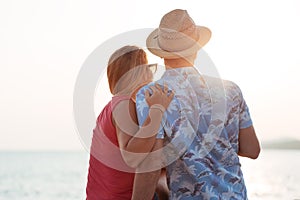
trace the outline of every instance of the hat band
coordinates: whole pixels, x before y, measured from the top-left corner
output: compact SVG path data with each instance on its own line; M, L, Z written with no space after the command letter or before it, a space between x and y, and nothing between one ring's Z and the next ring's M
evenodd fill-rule
M199 34L196 26L191 26L191 27L187 29L182 32L179 32L175 30L163 28L159 28L158 33L158 44L160 48L166 51L172 52L176 52L185 50L193 46L197 41L199 37Z

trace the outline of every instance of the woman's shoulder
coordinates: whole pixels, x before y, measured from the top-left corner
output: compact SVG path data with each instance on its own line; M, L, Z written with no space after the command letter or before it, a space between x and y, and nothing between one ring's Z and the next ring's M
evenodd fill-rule
M113 96L110 102L112 108L116 107L119 103L123 101L127 101L131 99L132 98L128 95L116 95L114 96Z

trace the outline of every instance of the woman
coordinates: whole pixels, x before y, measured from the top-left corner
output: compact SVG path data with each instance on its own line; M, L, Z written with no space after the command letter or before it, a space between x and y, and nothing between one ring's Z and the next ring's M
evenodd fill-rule
M97 119L97 121L93 136L90 155L88 181L86 191L88 200L110 199L127 200L131 199L134 180L136 170L145 163L149 164L147 160L148 153L156 150L162 147L162 140L156 138L156 134L160 126L163 114L173 97L173 93L168 95L166 87L155 86L151 87L152 93L147 93L145 98L151 109L145 122L142 127L138 126L135 107L135 95L139 88L152 81L153 75L150 68L153 65L148 65L147 57L145 51L135 46L125 46L113 53L108 62L107 75L111 93L114 95L112 99L104 108Z

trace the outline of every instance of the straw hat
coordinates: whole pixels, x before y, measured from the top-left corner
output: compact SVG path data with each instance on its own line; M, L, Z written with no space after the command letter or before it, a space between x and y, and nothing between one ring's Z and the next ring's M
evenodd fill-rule
M160 57L169 59L189 56L195 53L206 44L209 40L211 36L211 31L207 27L201 26L197 26L189 15L186 10L176 9L164 15L160 23L159 28L155 29L148 37L146 41L147 48L154 54Z

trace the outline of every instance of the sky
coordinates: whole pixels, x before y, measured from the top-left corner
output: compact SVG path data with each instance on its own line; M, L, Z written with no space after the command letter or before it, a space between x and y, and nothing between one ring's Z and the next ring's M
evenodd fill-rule
M76 130L73 114L73 95L75 82L82 65L88 56L100 45L114 36L131 30L158 27L161 17L166 13L177 8L186 9L197 24L209 27L212 31L212 37L205 49L217 68L222 78L233 81L239 85L248 104L257 134L261 141L285 138L300 138L299 130L300 96L300 58L299 54L300 40L300 2L296 0L255 1L240 1L236 0L218 1L182 0L170 1L164 0L142 1L133 0L121 1L114 0L106 1L83 1L57 0L49 1L29 0L25 1L17 0L0 1L0 122L0 150L79 150L83 148ZM105 79L99 82L95 96L95 113L97 116L105 102L110 99ZM149 59L157 59L150 56Z

